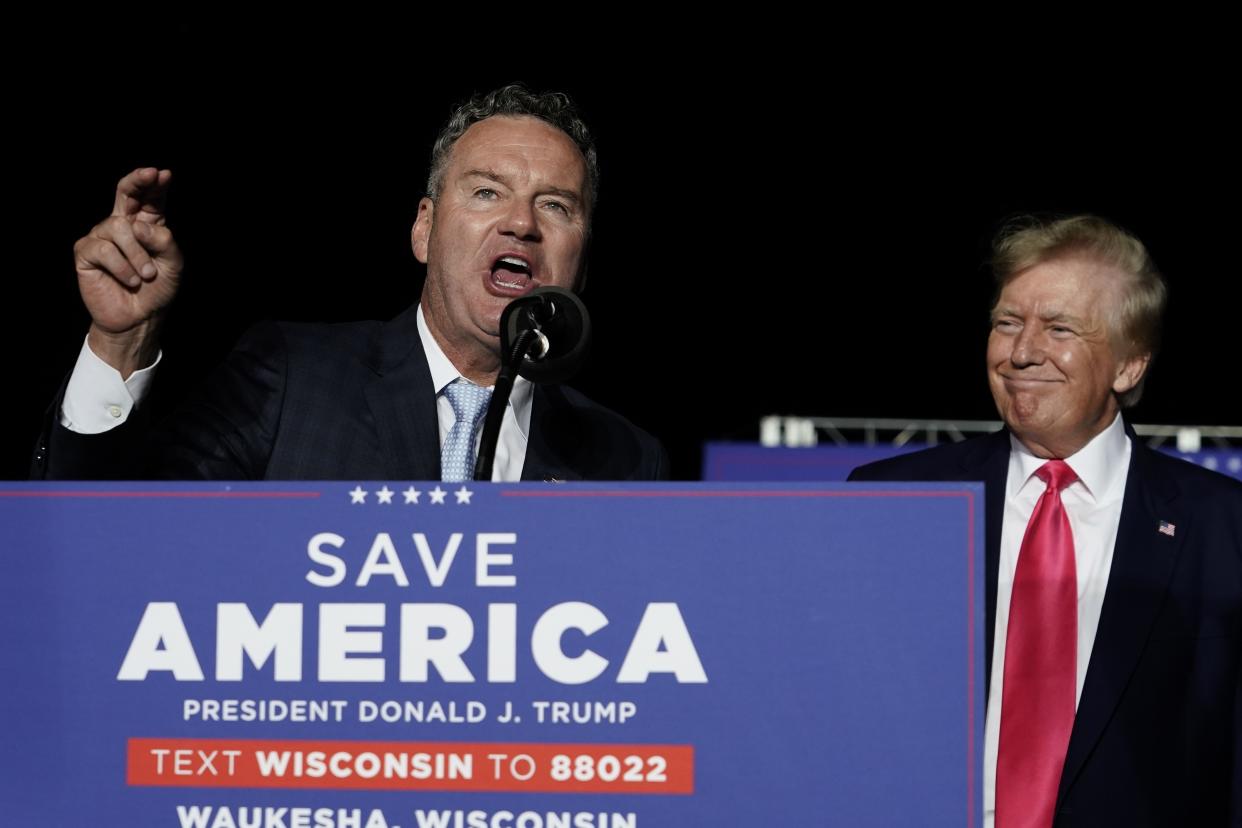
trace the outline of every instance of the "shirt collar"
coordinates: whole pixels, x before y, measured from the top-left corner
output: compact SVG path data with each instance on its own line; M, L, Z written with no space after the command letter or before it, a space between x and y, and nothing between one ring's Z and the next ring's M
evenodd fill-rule
M416 311L417 327L427 362L436 395L440 394L446 386L463 376L444 353L426 323L421 303ZM533 384L519 375L515 380L509 399L509 405L513 412L523 437L528 437L533 397Z
M1111 425L1097 435L1078 451L1064 460L1075 473L1078 479L1073 485L1085 488L1087 494L1098 503L1107 502L1119 497L1124 490L1130 451L1129 441L1119 412ZM1036 456L1011 433L1010 438L1011 445L1009 485L1011 497L1017 494L1034 476L1036 472L1047 460Z

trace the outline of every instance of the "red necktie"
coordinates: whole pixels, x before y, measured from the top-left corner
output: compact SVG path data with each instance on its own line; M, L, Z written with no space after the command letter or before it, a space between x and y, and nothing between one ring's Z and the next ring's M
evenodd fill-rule
M1078 478L1062 460L1050 460L1035 473L1048 486L1035 505L1020 548L1012 592L1007 632L996 781L996 828L1049 828L1052 824L1058 788L1075 713L1077 621L1076 567L1073 536L1059 493Z

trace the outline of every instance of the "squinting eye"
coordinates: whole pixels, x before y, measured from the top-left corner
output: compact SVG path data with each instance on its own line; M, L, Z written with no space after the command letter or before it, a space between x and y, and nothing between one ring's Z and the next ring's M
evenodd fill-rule
M569 211L566 205L560 202L551 201L545 202L545 206L559 211L566 215L569 215Z
M1011 320L998 320L994 323L994 327L999 330L1006 331L1017 329L1017 324Z

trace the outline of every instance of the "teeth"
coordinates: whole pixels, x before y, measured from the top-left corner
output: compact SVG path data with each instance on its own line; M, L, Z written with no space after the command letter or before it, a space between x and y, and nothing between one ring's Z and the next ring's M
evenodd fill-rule
M524 269L529 269L529 266L527 262L519 258L512 256L504 256L499 261L499 262L518 266Z

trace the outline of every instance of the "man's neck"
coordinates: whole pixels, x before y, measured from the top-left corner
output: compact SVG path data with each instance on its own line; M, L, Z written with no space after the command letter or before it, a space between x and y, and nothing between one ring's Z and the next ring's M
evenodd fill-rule
M489 387L494 385L500 369L499 353L489 351L483 352L477 347L471 347L455 342L442 334L432 318L424 310L423 317L428 331L442 352L462 377L479 386Z
M1103 416L1090 428L1070 434L1052 433L1047 434L1031 433L1019 433L1010 428L1011 433L1035 456L1044 459L1065 459L1075 454L1108 428L1118 416L1119 408L1114 405L1109 407Z

